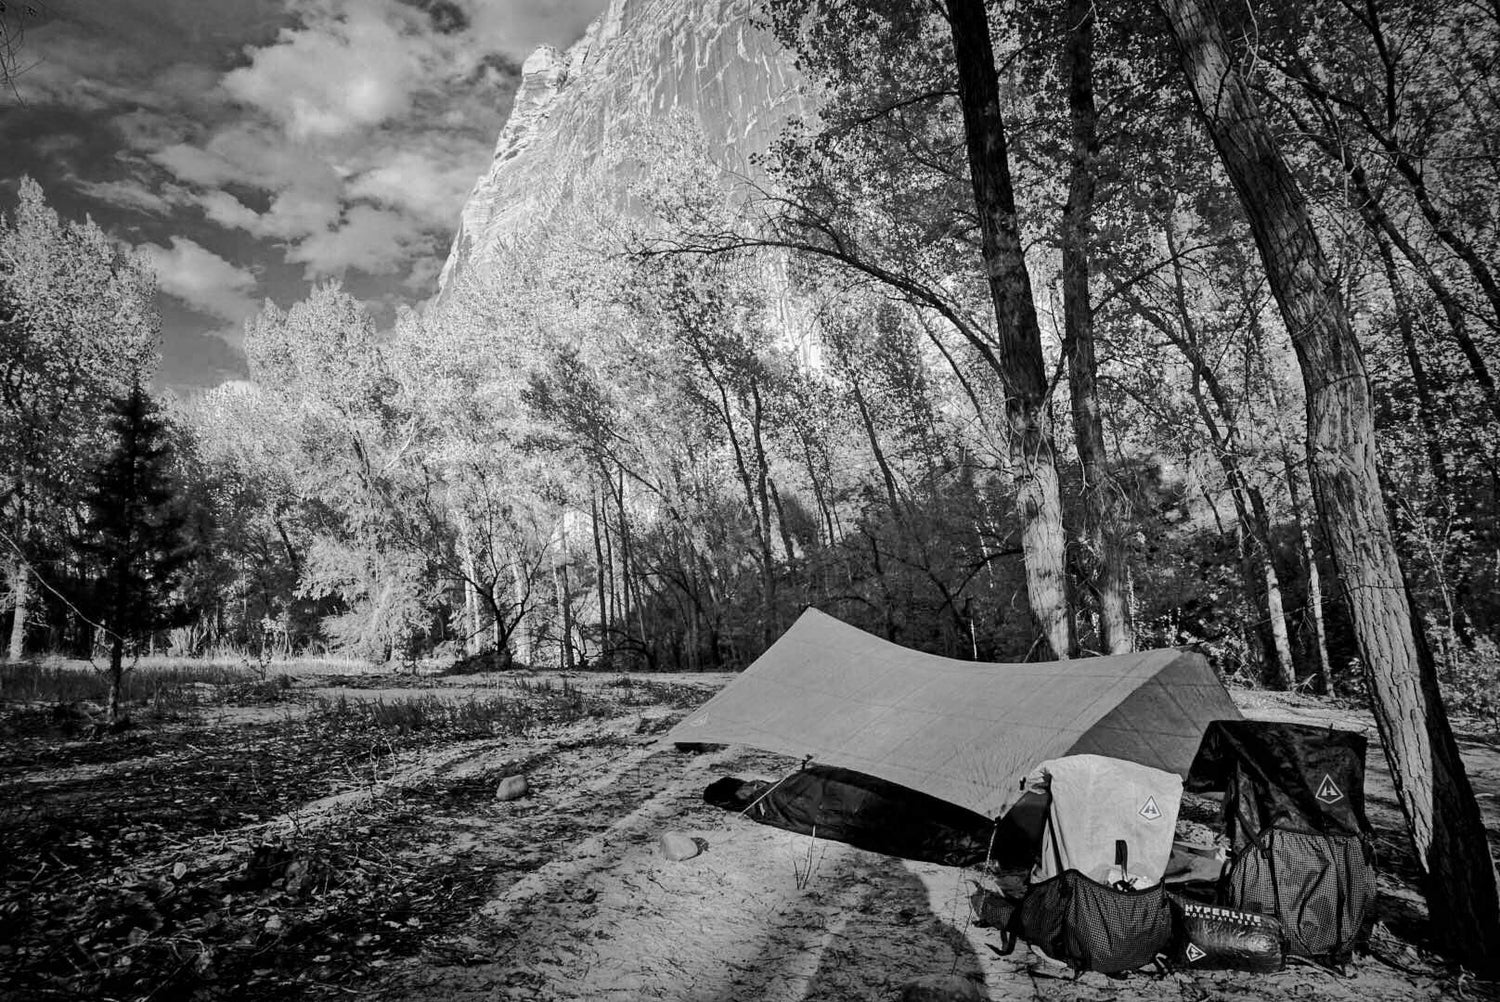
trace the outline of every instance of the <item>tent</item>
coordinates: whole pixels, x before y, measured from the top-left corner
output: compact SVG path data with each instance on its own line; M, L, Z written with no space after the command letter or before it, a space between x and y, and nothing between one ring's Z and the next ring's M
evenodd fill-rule
M665 742L742 744L876 777L995 820L1020 798L1022 781L1041 761L1077 754L1104 755L1186 775L1210 720L1240 718L1240 714L1203 656L1180 648L1058 662L1006 664L967 662L909 650L864 632L811 608L740 676L663 736Z

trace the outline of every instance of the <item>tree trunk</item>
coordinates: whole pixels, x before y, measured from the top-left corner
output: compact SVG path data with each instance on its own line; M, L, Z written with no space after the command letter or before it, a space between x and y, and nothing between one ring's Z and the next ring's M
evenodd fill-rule
M1321 577L1312 536L1304 511L1297 468L1285 439L1281 443L1282 458L1295 520L1298 529L1304 564L1309 612L1313 626L1316 669L1322 693L1328 697L1336 694L1328 652Z
M1246 487L1253 519L1253 538L1262 573L1268 629L1273 641L1276 664L1274 668L1276 680L1281 688L1289 690L1295 687L1296 673L1282 595L1280 575L1276 567L1271 541L1270 520L1262 492L1257 487Z
M111 728L117 728L121 722L121 707L124 669L123 668L124 638L111 630L109 671L108 720Z
M601 656L607 656L610 644L606 587L606 566L601 528L600 507L596 493L590 495L592 536L596 560L596 590L600 629Z
M30 603L30 573L25 561L18 556L12 566L12 572L10 581L14 606L12 627L9 639L8 657L11 662L20 661L24 655L24 645L25 629Z
M463 581L463 609L462 620L464 635L464 651L471 657L477 655L482 648L480 603L476 581L476 568L472 549L470 544L467 520L460 517L460 538Z
M982 238L982 257L996 317L1001 379L1006 389L1012 472L1017 484L1017 506L1022 522L1021 538L1029 602L1055 659L1070 658L1075 647L1065 579L1065 536L1048 398L1049 392L1032 289L1025 263L1008 160L1007 144L985 0L946 0L957 68L959 98L964 120L969 167Z
M1093 315L1090 294L1090 251L1096 183L1097 119L1093 88L1094 7L1090 0L1069 0L1066 18L1070 27L1065 59L1069 78L1069 100L1072 137L1070 188L1062 223L1062 286L1065 328L1063 350L1068 362L1073 424L1084 485L1086 547L1091 556L1089 575L1098 603L1101 645L1105 654L1129 653L1135 647L1127 595L1126 550L1119 536L1118 490L1108 465L1097 387Z
M571 607L565 565L553 565L553 576L560 623L560 667L564 670L572 670L574 666L572 636Z
M1483 822L1440 697L1432 657L1413 612L1382 499L1375 446L1373 403L1364 359L1301 194L1253 98L1232 60L1213 6L1205 0L1162 0L1186 74L1211 136L1248 217L1271 286L1281 308L1302 371L1306 393L1314 492L1353 619L1358 647L1369 680L1377 722L1400 802L1422 866L1434 940L1472 968L1488 975L1500 967L1500 896Z

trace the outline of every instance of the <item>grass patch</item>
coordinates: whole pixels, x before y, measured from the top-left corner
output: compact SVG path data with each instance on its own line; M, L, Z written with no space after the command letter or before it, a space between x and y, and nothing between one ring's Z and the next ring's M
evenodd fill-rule
M108 697L110 680L105 670L95 670L83 664L66 665L24 662L0 668L0 700L17 702L69 703L76 702L104 702ZM162 666L140 666L124 675L122 682L122 700L131 703L154 703L177 698L174 691L193 686L223 686L262 681L259 673L245 668L221 664L178 664Z
M318 698L306 723L311 727L332 732L379 734L401 737L420 735L427 739L457 740L501 736L524 736L542 725L565 724L588 718L613 715L609 703L591 698L570 685L556 686L549 682L517 684L516 688L527 698L477 695L466 699L441 698L430 694L386 701L382 696L375 699Z

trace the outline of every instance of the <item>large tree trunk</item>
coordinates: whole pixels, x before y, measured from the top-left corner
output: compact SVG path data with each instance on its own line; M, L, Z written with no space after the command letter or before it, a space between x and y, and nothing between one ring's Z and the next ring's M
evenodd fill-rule
M1069 0L1066 16L1069 30L1065 59L1069 80L1069 101L1072 138L1070 186L1062 224L1062 286L1065 328L1063 349L1068 362L1073 425L1084 482L1085 539L1090 556L1090 578L1098 603L1101 645L1105 654L1126 653L1134 649L1134 634L1130 619L1126 549L1119 535L1118 489L1109 470L1098 395L1092 307L1090 297L1090 248L1096 185L1097 119L1093 88L1094 7L1091 0Z
M29 610L30 588L30 573L25 561L18 556L13 563L10 579L13 603L13 619L8 648L8 659L13 662L20 661L24 654L24 639L26 622Z
M1055 658L1069 658L1075 647L1065 579L1065 537L1048 395L1048 386L1032 289L1025 263L1008 160L1008 152L985 0L947 0L972 184L980 224L983 261L996 317L1001 377L1006 391L1012 470L1016 480L1029 603Z
M1304 201L1258 107L1231 58L1209 0L1162 0L1188 80L1224 165L1245 210L1301 366L1306 393L1314 491L1341 583L1353 614L1356 639L1371 688L1376 719L1395 785L1424 873L1434 938L1471 968L1488 973L1500 968L1500 894L1482 820L1439 694L1433 662L1412 609L1381 495L1375 444L1373 401L1363 357Z

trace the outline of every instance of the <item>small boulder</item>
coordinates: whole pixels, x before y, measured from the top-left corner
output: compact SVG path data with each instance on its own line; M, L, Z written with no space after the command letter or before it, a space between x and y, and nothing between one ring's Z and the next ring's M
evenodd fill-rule
M662 856L671 861L682 861L690 859L698 855L701 851L699 844L692 838L677 832L667 832L660 837L659 848Z
M526 777L522 775L510 775L503 778L497 785L495 799L500 802L506 802L515 800L527 794L529 789Z
M980 985L969 979L958 975L932 975L904 984L897 1002L988 1002L989 996Z

